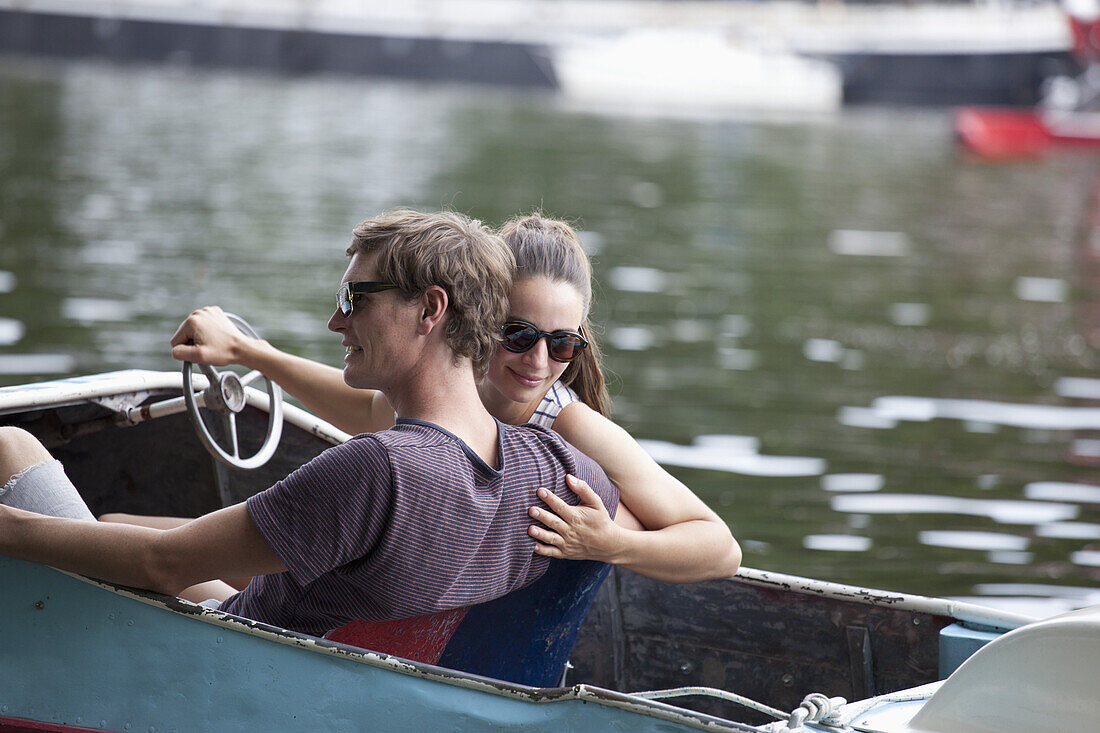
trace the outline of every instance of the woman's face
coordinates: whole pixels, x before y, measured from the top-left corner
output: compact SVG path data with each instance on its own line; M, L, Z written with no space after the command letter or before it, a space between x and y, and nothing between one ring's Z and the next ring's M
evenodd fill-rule
M582 295L574 286L542 277L529 277L515 283L510 295L509 320L521 320L531 323L544 332L559 330L578 330L584 316ZM512 402L530 404L539 400L568 367L567 363L558 362L549 358L547 341L543 337L528 351L521 353L511 352L499 346L490 364L486 378L501 396Z

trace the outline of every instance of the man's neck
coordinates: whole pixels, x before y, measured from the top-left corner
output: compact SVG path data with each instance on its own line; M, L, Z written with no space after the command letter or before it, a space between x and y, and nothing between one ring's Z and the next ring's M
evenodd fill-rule
M404 384L387 396L398 417L415 419L435 424L460 438L490 466L496 466L498 438L496 423L481 402L470 366L465 362L461 368L452 367L430 374L420 371L410 375Z

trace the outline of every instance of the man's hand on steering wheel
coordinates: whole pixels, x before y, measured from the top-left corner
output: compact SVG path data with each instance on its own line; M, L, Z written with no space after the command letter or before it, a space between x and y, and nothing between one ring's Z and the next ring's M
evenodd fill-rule
M219 372L213 367L237 362L232 356L236 343L243 339L259 339L258 335L250 325L238 316L226 313L214 306L193 312L172 338L173 356L184 361L182 370L184 399L190 419L200 441L215 459L231 467L242 469L254 469L266 463L277 449L282 429L282 388L254 369L242 377L229 370ZM248 400L247 388L254 380L263 378L266 382L268 398L268 426L263 444L253 456L245 458L240 455L236 415L244 410ZM229 449L221 447L203 420L200 407L221 415ZM188 357L202 360L198 365L208 380L207 388L196 392L192 386L192 365Z
M183 362L189 362L213 366L226 366L232 364L250 365L242 361L248 337L238 329L223 310L217 306L207 306L193 312L179 327L170 340L173 358Z

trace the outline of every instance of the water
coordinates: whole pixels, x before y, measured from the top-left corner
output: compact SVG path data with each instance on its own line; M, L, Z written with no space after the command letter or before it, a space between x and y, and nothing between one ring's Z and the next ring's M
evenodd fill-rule
M916 593L969 597L1039 612L1100 601L1100 382L1096 375L1100 322L1098 302L1100 159L1073 153L999 166L970 161L954 153L947 112L864 110L807 122L617 119L570 108L551 93L330 78L300 79L77 64L0 63L0 384L131 367L175 370L167 340L189 310L212 302L248 317L268 339L296 353L338 365L343 354L325 327L351 226L388 206L452 207L494 223L537 207L583 225L599 281L594 317L601 325L618 420L731 524L750 566Z

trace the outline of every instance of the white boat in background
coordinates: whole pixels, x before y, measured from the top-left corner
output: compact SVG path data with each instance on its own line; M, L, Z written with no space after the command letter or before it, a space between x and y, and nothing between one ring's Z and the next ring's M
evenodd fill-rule
M579 39L551 49L552 66L565 97L595 108L618 111L681 115L769 112L830 112L839 108L842 101L842 79L839 70L830 62L802 57L784 50L737 39L718 31L663 30L634 30L613 37Z

